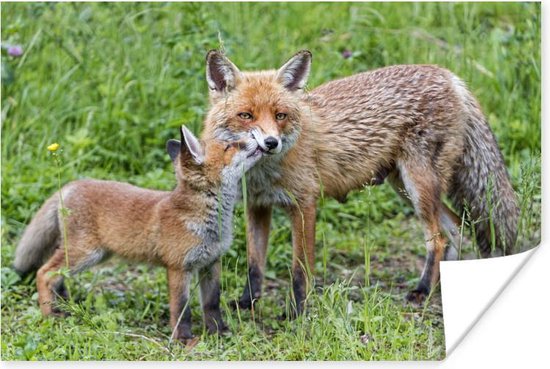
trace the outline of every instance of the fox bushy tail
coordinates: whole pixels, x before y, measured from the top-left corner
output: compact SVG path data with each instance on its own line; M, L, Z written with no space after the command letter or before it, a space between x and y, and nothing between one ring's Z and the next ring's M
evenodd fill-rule
M487 257L494 248L502 250L503 254L510 254L515 252L518 227L519 209L516 196L511 184L510 178L507 172L502 154L499 149L494 135L476 100L459 80L455 85L464 102L466 114L465 125L464 150L461 160L455 171L450 191L450 196L454 206L461 210L466 209L469 213L469 220L474 228L478 247L482 256Z
M36 270L49 258L61 240L58 216L59 202L58 195L54 195L45 202L25 230L15 252L15 260L13 265L15 269L19 274L24 275Z

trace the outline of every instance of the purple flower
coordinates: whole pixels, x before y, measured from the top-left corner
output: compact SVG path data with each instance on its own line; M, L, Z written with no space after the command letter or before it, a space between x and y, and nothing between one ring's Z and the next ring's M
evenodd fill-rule
M345 49L341 54L344 59L346 59L350 58L353 54L351 50Z
M8 56L9 55L15 57L20 57L23 53L23 48L19 45L10 45L7 49Z

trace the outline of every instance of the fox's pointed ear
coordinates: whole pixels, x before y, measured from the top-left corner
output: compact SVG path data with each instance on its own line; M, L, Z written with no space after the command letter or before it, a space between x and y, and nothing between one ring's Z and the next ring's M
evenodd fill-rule
M210 50L206 57L206 77L210 91L210 94L215 96L221 93L222 94L231 90L235 87L240 77L241 73L237 67L227 58L223 54L220 50Z
M304 88L307 82L311 66L312 56L311 52L307 50L303 50L297 53L280 68L277 73L277 77L284 87L292 91L300 90Z
M171 139L167 141L166 145L166 149L172 161L175 162L177 158L181 151L181 142L177 140Z
M204 161L204 151L198 139L194 135L191 131L184 126L181 126L181 147L180 151L182 155L190 154L195 163L201 165Z

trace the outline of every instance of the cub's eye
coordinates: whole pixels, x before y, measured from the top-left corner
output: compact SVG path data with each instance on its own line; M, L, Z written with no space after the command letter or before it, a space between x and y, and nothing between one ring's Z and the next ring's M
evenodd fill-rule
M242 112L238 114L239 117L244 120L249 120L253 119L253 117L251 113L246 112Z
M277 113L275 116L276 120L282 120L286 119L287 115L286 113Z

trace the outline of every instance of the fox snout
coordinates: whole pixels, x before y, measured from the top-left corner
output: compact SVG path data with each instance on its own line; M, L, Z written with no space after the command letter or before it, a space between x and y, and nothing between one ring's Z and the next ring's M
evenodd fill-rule
M228 145L228 147L234 147L238 152L237 158L238 157L237 161L248 161L260 158L265 151L261 147L250 132L247 137L239 141L234 142Z
M253 136L249 132L249 136L242 139L238 141L232 142L228 144L227 148L232 147L236 148L238 151L242 151L247 153L251 153L257 150L263 151L261 149L261 148L258 143Z
M258 128L254 128L251 132L254 138L263 151L269 154L277 154L281 152L282 148L282 144L281 137L273 135L268 135L263 132Z

